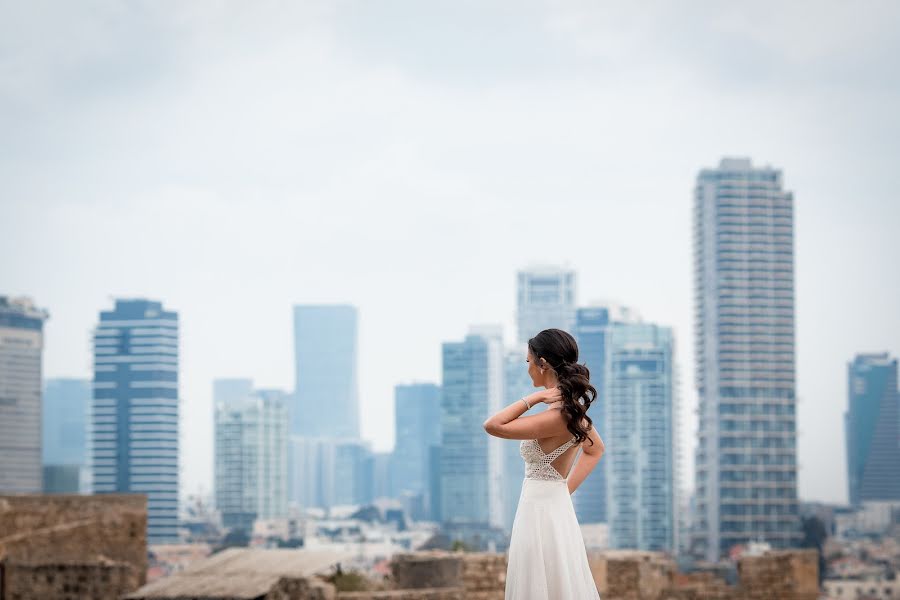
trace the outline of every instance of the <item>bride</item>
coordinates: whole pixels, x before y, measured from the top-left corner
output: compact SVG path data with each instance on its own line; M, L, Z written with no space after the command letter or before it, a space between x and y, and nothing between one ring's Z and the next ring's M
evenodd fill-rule
M505 595L506 600L600 599L587 559L586 550L570 496L594 468L604 452L604 445L586 412L598 393L590 383L588 367L577 364L578 350L576 339L561 329L546 329L529 340L526 358L529 374L535 387L545 388L511 404L486 420L483 426L486 432L499 438L520 440L520 453L525 461L526 472L510 537ZM532 416L520 417L537 403L548 404L546 409ZM580 447L584 453L571 473Z

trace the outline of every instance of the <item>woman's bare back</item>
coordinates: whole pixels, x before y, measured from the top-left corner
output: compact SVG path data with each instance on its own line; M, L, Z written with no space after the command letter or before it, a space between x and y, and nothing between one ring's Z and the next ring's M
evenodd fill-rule
M569 472L576 459L579 444L574 444L564 452L551 463L556 470L565 477ZM572 433L567 430L564 433L554 436L536 439L544 454L548 454L555 450L573 438ZM545 410L561 410L561 405L557 408L555 403Z

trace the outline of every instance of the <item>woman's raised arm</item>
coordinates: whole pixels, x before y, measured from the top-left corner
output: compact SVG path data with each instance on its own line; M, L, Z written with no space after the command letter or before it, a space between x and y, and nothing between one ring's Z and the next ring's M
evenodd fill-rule
M559 411L548 410L532 416L520 417L528 409L520 398L486 420L483 425L486 432L496 437L507 439L537 439L562 434L567 429L565 420ZM557 388L549 388L530 395L524 398L532 407L537 403L542 402L550 404L561 400L561 394Z

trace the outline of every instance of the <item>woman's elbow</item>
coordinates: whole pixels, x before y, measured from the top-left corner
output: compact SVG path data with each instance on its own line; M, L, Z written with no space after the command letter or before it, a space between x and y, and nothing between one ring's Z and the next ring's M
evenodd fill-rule
M489 435L503 439L506 437L506 430L503 424L489 421L484 423L484 429Z
M591 454L596 456L598 460L602 457L605 452L605 444L601 441L596 441L590 453Z

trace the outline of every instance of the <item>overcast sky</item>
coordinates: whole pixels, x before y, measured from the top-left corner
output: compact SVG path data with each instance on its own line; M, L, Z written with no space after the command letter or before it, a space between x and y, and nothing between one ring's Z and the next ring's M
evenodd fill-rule
M360 372L363 434L381 451L393 446L393 387L397 382L440 381L440 342L461 339L471 323L503 323L512 341L515 270L532 263L565 263L579 272L579 303L602 297L633 306L648 320L675 327L687 424L695 427L692 336L691 197L695 174L729 154L783 169L786 188L795 192L800 492L802 499L847 500L843 415L846 405L846 363L859 351L900 351L900 243L900 2L417 2L0 2L0 20L0 293L31 296L52 314L46 326L45 376L91 376L90 332L99 315L118 296L158 298L181 317L182 480L184 492L212 491L212 378L251 377L262 387L293 387L291 308L294 303L347 302L360 310ZM690 484L694 460L688 454L682 467Z

